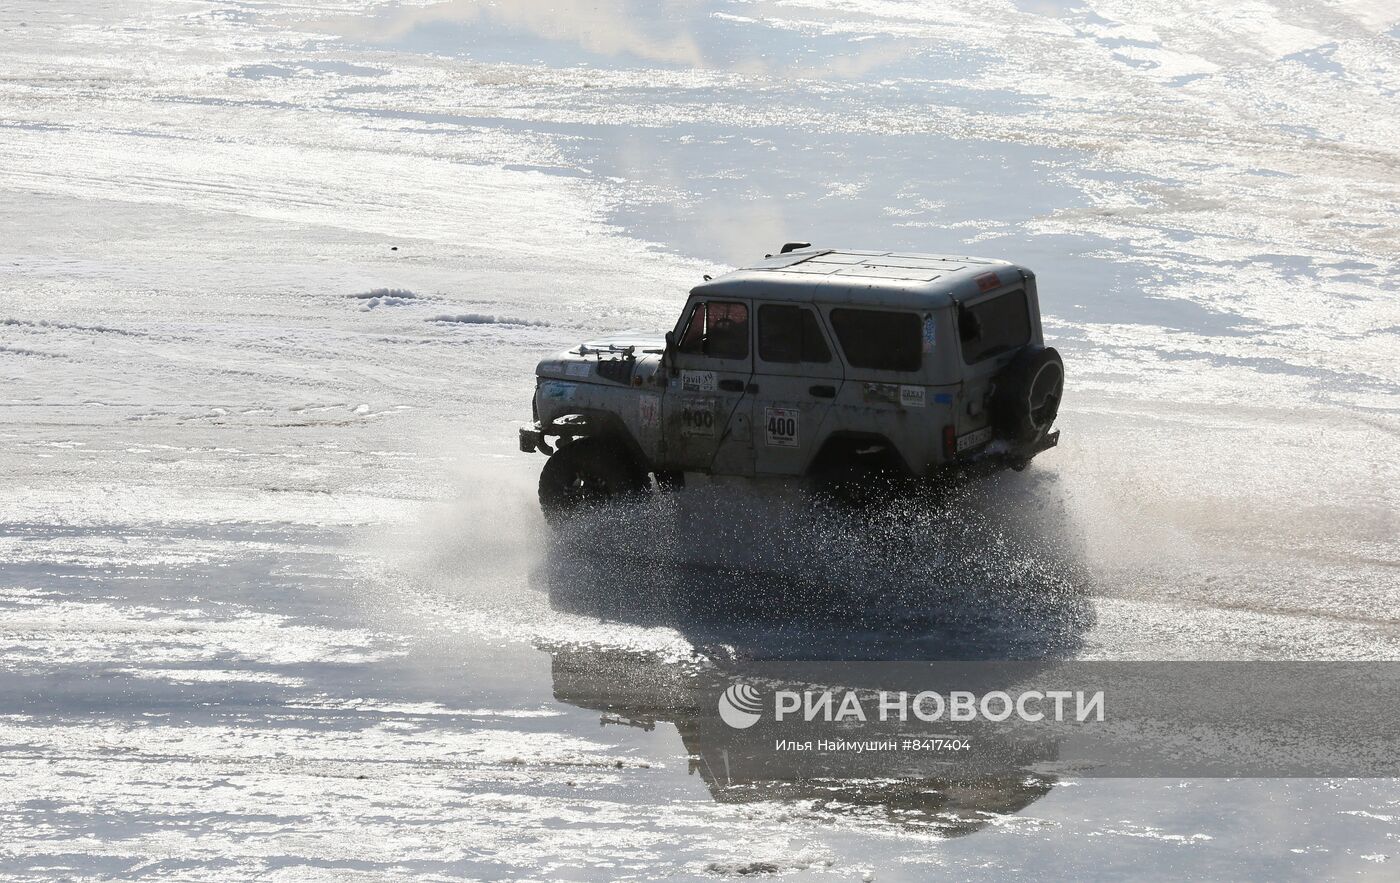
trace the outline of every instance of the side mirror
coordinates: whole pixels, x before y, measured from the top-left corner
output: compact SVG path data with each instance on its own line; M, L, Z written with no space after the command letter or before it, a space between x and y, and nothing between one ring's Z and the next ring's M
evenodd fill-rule
M674 331L667 331L665 334L665 346L662 358L662 366L669 371L670 376L674 377L678 374L678 370L675 365L674 360L677 345Z

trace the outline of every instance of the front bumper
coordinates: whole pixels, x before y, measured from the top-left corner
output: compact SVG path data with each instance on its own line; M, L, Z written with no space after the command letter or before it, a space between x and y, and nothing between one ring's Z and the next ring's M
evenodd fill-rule
M525 453L533 453L537 451L542 453L549 454L553 453L553 449L545 440L544 433L539 422L524 424L519 427L519 450Z

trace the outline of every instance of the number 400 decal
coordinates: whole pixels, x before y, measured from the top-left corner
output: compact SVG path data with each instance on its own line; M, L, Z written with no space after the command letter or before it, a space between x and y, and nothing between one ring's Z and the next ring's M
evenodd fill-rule
M764 409L764 422L765 441L768 446L798 447L799 409L769 407Z

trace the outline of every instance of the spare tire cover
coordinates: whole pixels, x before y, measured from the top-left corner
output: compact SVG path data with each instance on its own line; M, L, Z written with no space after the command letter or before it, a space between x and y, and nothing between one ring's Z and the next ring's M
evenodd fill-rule
M993 423L1000 435L1010 441L1022 444L1037 441L1048 431L1056 418L1063 391L1064 379L1063 363L1057 351L1049 347L1027 347L996 377L993 401Z

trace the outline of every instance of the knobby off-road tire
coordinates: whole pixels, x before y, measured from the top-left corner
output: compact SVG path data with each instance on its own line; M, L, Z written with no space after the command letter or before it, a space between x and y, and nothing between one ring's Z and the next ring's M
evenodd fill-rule
M994 426L999 436L1017 447L1031 447L1048 432L1056 418L1063 393L1064 381L1063 363L1056 349L1047 347L1026 348L997 376L992 405Z
M856 510L876 508L909 495L917 489L917 482L894 451L886 445L880 451L864 454L857 453L860 449L875 447L871 442L848 442L842 447L825 450L819 457L818 470L813 474L815 492L818 500L834 508Z
M867 468L856 464L850 464L817 477L816 490L820 500L839 509L855 511L876 508L910 494L916 486L912 478L906 473L880 465Z
M582 438L565 445L548 458L541 472L538 491L539 501L547 522L557 525L580 513L626 496L643 492L647 486L647 478L622 445L604 438Z

